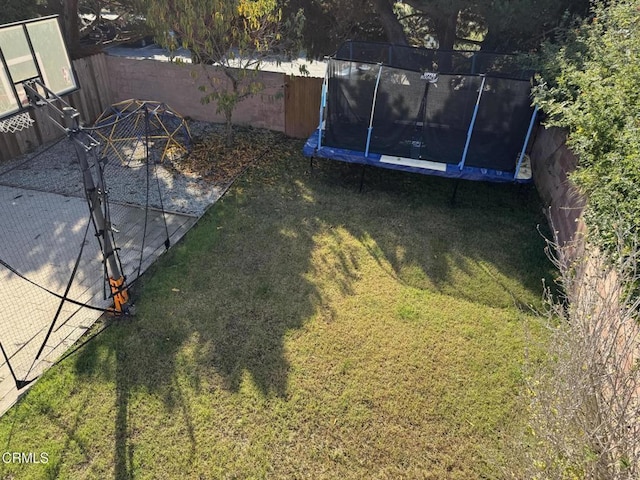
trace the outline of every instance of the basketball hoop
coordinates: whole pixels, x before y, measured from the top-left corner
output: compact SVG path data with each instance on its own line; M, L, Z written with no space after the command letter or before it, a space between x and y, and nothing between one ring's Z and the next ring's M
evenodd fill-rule
M30 117L29 112L23 112L16 115L10 117L6 119L0 120L0 133L14 133L29 128L35 121Z
M48 99L62 96L77 90L78 86L71 61L61 32L57 16L49 16L0 25L0 133L16 133L30 127L34 123L26 108L48 105Z

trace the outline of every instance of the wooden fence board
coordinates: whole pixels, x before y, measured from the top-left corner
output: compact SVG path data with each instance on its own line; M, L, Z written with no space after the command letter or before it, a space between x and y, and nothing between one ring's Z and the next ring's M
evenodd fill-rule
M44 108L39 108L31 111L31 115L35 122L33 126L28 130L32 130L38 137L39 142L36 146L49 142L59 137L63 134L58 127L53 123L48 115L53 113Z
M323 79L310 77L298 77L286 75L285 92L285 133L289 136L299 138L306 138L318 127L321 91Z
M81 88L71 96L71 104L79 111L81 118L84 122L89 123L93 120L94 112L98 109L93 107L93 102L89 101L93 95L89 92L95 90L95 86L91 78L87 58L83 58L75 61L74 64L78 78L78 82Z
M102 114L106 109L114 103L109 78L109 73L107 67L105 55L97 55L91 65L93 69L95 82L97 90L101 93L100 98L100 107L98 115Z

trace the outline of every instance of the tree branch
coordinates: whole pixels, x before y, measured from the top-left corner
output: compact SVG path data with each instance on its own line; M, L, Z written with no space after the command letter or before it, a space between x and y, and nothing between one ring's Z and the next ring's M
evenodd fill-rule
M391 43L405 45L408 43L403 27L393 9L393 7L389 0L372 0L373 5L378 15L388 40Z

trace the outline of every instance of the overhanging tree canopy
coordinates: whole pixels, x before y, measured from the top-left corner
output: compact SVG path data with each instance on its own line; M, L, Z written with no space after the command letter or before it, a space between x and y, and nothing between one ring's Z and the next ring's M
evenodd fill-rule
M543 40L553 36L556 28L564 21L565 14L585 14L589 5L589 0L402 0L358 0L351 2L336 0L290 0L290 8L303 8L307 14L308 21L304 33L305 45L313 55L320 56L333 53L341 42L348 39L369 40L385 40L391 43L427 46L432 38L436 39L438 48L446 50L454 49L458 42L479 44L484 51L527 51L538 47Z

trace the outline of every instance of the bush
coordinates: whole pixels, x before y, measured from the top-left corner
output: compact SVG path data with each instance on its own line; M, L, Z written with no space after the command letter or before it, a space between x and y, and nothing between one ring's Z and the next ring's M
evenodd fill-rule
M635 0L613 0L606 2L594 2L590 19L566 30L560 42L545 45L543 49L543 70L540 85L534 91L535 101L548 115L548 124L568 129L568 144L579 158L578 168L571 178L589 198L585 218L595 241L611 252L616 252L617 242L614 232L621 229L636 235L640 229L640 22L640 8Z
M561 283L567 296L560 302L549 297L547 323L550 334L545 347L548 353L544 365L528 364L527 388L524 400L529 409L528 429L509 446L513 453L507 477L511 478L557 480L637 480L640 476L640 374L638 362L640 329L637 319L640 312L640 299L626 292L626 286L637 280L640 252L636 245L624 255L615 255L616 263L597 253L597 249L588 248L569 266L564 259L556 258L555 262L561 272ZM630 243L626 235L615 235L620 239Z

